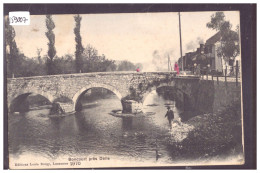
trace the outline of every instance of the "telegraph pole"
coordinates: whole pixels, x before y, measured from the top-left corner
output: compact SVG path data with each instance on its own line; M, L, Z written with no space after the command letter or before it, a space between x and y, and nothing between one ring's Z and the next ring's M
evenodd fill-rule
M183 68L184 60L183 62L182 51L182 44L181 31L181 25L180 12L178 12L179 18L179 27L180 41L180 51L182 62L182 72L184 70Z
M168 71L170 71L170 65L169 54L168 57Z
M168 71L172 71L172 67L170 57L168 53L168 60L169 66L168 64L168 69L171 69Z

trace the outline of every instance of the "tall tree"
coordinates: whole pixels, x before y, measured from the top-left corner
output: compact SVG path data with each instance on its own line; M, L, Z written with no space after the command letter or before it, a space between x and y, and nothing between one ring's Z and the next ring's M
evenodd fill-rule
M240 54L239 41L239 34L237 29L237 32L231 30L232 26L230 22L225 20L225 16L223 12L217 12L211 16L211 21L207 23L206 27L207 26L209 28L217 31L220 32L221 38L220 43L221 41L220 47L218 47L217 52L217 53L219 57L223 57L226 62L231 66L233 67L235 58Z
M98 56L98 52L96 48L89 44L88 44L84 50L83 53L84 60L83 58L84 64L83 62L84 66L83 68L84 72L94 72L98 70L97 68L97 64L100 62Z
M94 61L98 55L98 50L94 47L92 45L88 44L86 48L84 50L84 57L86 57L86 59L91 60L93 60Z
M222 25L225 21L225 16L223 12L216 12L216 13L211 15L211 21L206 24L207 27L217 31L219 31Z
M16 44L15 37L16 36L14 28L9 23L9 18L7 17L5 21L5 42L7 66L7 73L8 77L15 76L16 76L16 73L18 66L19 63L18 62L19 51Z
M53 22L52 15L46 15L46 22L47 32L45 33L47 38L48 38L49 42L48 43L48 54L47 65L46 63L47 67L47 74L49 75L54 74L54 65L53 60L56 54L55 43L55 36L53 30L55 27L54 20Z
M82 45L82 39L80 33L80 29L82 17L80 15L76 15L75 17L74 15L74 19L76 23L74 30L76 45L76 49L75 53L76 61L75 66L76 64L76 71L77 73L82 72L83 66L83 60L82 56L84 49Z

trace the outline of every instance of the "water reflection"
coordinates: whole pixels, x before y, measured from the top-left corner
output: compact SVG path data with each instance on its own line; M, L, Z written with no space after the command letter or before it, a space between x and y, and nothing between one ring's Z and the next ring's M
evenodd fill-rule
M125 130L131 130L132 128L133 118L131 117L122 117L122 129Z
M24 115L10 115L9 118L9 147L10 153L14 156L26 155L29 151L49 158L55 159L62 155L68 155L72 156L81 155L101 154L118 156L127 158L131 158L137 161L151 160L155 162L159 157L166 162L171 162L172 159L167 148L167 140L169 129L168 120L164 117L167 110L165 105L170 104L175 114L175 118L179 118L180 111L176 106L176 101L172 99L166 98L154 91L146 98L143 108L144 112L155 112L155 114L150 114L146 116L119 118L108 114L113 110L122 109L120 100L114 95L109 94L107 97L97 98L91 100L83 99L83 110L72 115L58 119L50 119L45 116L40 116L48 113L48 109L42 110L36 110L28 112Z

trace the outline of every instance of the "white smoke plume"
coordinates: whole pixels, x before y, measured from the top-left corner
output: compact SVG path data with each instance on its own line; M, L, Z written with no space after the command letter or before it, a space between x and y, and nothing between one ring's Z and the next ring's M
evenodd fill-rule
M204 40L202 38L198 37L197 38L194 42L193 40L186 44L186 51L194 51L198 48L201 46L199 45L204 43Z
M144 63L143 71L168 71L168 56L170 59L172 69L175 62L176 61L177 61L179 54L178 56L178 52L176 56L176 51L174 49L171 49L167 50L154 50L152 54L153 60L152 58L152 62L150 62Z

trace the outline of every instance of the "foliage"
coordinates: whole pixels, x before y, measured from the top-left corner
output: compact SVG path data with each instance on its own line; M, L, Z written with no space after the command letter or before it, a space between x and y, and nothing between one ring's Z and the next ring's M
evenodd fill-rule
M83 62L83 72L100 72L111 71L115 71L116 69L115 61L106 59L105 55L99 56L96 48L89 44L88 44L86 48L84 49L83 56L84 57Z
M51 103L47 98L39 94L34 95L32 94L28 96L26 100L28 101L29 105L36 106L46 105L50 105Z
M180 142L175 142L170 139L168 147L173 152L171 153L173 157L180 157L187 158L187 156L191 159L202 160L206 160L210 158L220 158L230 155L236 156L237 155L241 155L243 151L242 146L241 111L241 101L236 101L226 108L225 110L219 111L215 114L211 113L202 115L199 115L188 120L186 123L195 127L194 130L189 133L187 138Z
M46 22L47 32L45 33L47 38L48 38L49 42L48 43L48 58L46 63L47 67L47 72L49 75L54 74L54 70L53 59L54 58L56 54L55 43L55 36L53 32L53 30L55 27L55 25L51 15L46 15Z
M6 52L7 62L7 67L8 71L7 76L10 77L11 77L13 73L16 77L17 71L16 73L16 68L13 67L16 67L18 64L18 59L19 51L16 44L15 37L15 31L12 25L9 25L9 18L6 18L5 23L5 50L9 50L9 53L8 51Z
M48 56L46 56L46 55L42 57L38 55L37 57L31 58L26 57L24 54L19 53L17 56L18 56L17 61L17 66L15 67L16 71L15 77L23 77L36 76L40 76L47 75L47 68L45 64L46 64L48 60ZM54 59L52 64L53 68L53 74L69 74L76 73L75 65L76 61L72 54L67 54L61 57L57 57ZM116 70L116 66L114 62L114 61L106 59L105 56L97 56L97 57L95 61L96 62L84 61L84 65L87 64L92 64L93 66L92 71L87 71L87 70L84 72L97 72L114 71ZM9 78L10 76L11 78L12 74L8 67L7 72ZM7 57L7 62L10 62L10 58L9 53Z
M223 12L216 12L215 14L211 15L211 21L206 24L207 27L215 30L219 31L224 21L225 16Z
M88 44L86 48L84 50L84 57L89 60L96 60L94 59L98 56L98 52L96 48L89 44Z
M54 63L54 65L55 69L54 74L69 74L76 73L76 69L74 68L75 66L76 61L73 59L73 55L67 54L65 56L59 57L55 59L53 63Z
M35 76L39 76L46 75L46 67L44 64L40 64L39 61L39 59L35 58L29 58L27 57L23 54L19 53L18 56L17 61L17 65L15 68L16 74L15 72L15 77L24 77ZM11 77L11 70L7 69L8 78L9 77ZM7 61L10 61L10 56L7 56ZM40 58L43 63L45 61L41 58Z
M207 23L207 27L211 29L213 29L219 31L221 35L221 43L220 48L219 46L217 50L217 54L219 57L223 57L226 62L230 64L229 65L233 66L236 55L237 57L240 53L239 42L239 38L238 29L237 32L231 30L232 26L230 22L225 20L225 16L223 12L217 12L211 16L211 21Z
M81 24L80 23L82 19L82 18L80 15L76 15L75 17L74 15L74 19L76 23L74 30L76 44L75 59L76 57L75 63L76 71L77 73L82 72L83 68L83 60L82 56L84 49L82 45L82 39L80 33L80 28Z
M135 71L136 70L136 66L131 62L125 60L125 61L120 62L119 66L118 64L118 69L116 70L121 71Z
M238 45L239 39L239 37L237 33L233 31L228 29L228 30L222 33L221 45L217 50L218 56L223 56L224 60L229 63L229 65L233 66L235 58L235 57L239 55L240 51L239 44Z
M84 50L83 55L84 59L83 61L84 63L83 72L94 72L95 70L96 65L98 61L98 52L95 47L91 46L93 45L88 44L86 48Z
M99 56L96 48L90 45L89 45L84 49L81 42L80 29L80 25L81 17L78 15L74 17L76 24L74 29L76 45L75 59L73 55L68 54L61 57L56 57L55 40L55 36L53 30L55 28L55 24L53 20L51 15L46 15L46 19L45 19L47 30L45 34L48 40L48 50L47 55L41 56L42 49L37 47L37 56L30 58L27 57L18 50L15 40L15 31L13 27L9 23L8 17L5 21L5 41L7 68L7 77L12 77L12 74L15 74L15 77L19 77L40 76L54 74L69 74L79 72L98 72L113 71L117 70L117 66L114 60L110 60L105 57L105 55Z

